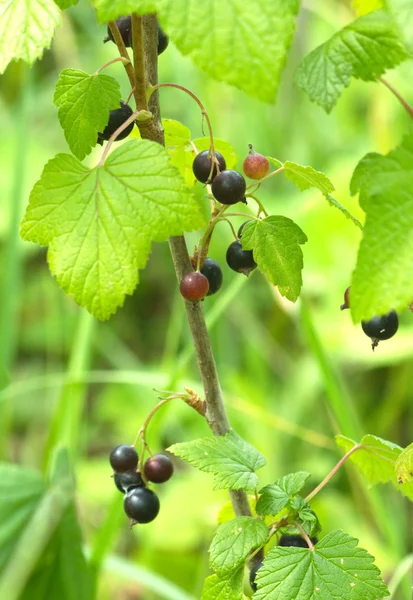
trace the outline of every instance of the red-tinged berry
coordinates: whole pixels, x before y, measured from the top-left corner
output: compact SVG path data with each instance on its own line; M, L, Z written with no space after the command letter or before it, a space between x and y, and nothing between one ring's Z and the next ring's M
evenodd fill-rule
M153 521L159 513L160 505L159 498L151 489L140 487L131 490L125 495L124 504L124 510L126 514L131 520L131 526L132 526L138 523L143 524Z
M236 240L228 247L226 255L226 260L229 267L233 270L237 272L245 274L247 277L257 266L257 265L254 259L252 250L243 250L240 240Z
M218 292L222 285L223 279L223 274L220 265L214 260L210 258L206 258L200 272L208 279L209 285L209 290L207 296L210 296Z
M133 113L132 108L121 100L119 109L109 111L109 120L107 125L102 133L98 133L98 143L102 144L104 140L108 140L111 136ZM134 125L134 120L117 136L116 141L126 138L132 132Z
M364 332L372 341L372 349L374 350L380 342L381 341L389 339L395 335L398 329L399 323L397 313L393 310L385 315L379 316L374 316L370 321L362 321L362 328Z
M198 272L192 272L187 275L181 280L180 287L180 291L183 297L187 300L194 302L200 301L207 296L209 289L209 283L207 278L202 273Z
M340 307L341 310L349 309L350 307L350 287L348 287L345 292L344 295L344 302Z
M216 177L218 173L216 164L215 163L211 178L210 176L211 172L212 160L209 149L204 151L199 153L195 158L192 165L194 176L195 174L196 179L202 183L209 183ZM220 173L226 169L226 162L224 156L218 152L215 152L215 156L218 162Z
M270 165L268 159L261 154L255 152L251 144L249 144L249 154L244 161L243 166L243 170L246 176L251 179L258 180L263 179L267 174L269 170Z
M308 548L308 544L302 536L298 535L282 535L279 541L278 545L285 547L297 547ZM309 538L314 546L318 543L318 539L319 538L315 537Z
M136 487L145 487L144 482L140 473L136 471L128 471L121 473L115 473L114 477L114 481L117 488L120 492L125 493Z
M236 203L245 199L246 185L244 177L238 172L234 170L225 170L214 178L211 188L213 196L221 203L227 205L231 205Z
M156 454L147 459L144 466L144 473L147 480L156 483L163 483L169 480L172 476L174 471L172 462L169 457L163 454Z
M138 455L134 447L126 444L122 444L113 449L109 456L110 463L115 473L123 473L127 471L132 471L136 470L138 463Z

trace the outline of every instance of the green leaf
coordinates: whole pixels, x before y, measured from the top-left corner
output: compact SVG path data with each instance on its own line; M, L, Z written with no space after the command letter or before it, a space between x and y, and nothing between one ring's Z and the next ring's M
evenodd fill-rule
M26 240L49 246L48 257L50 268L60 285L79 305L84 306L99 319L105 320L122 305L126 294L131 294L138 282L138 269L142 269L147 261L152 241L165 241L170 236L193 230L203 224L197 203L174 166L170 164L167 151L161 145L145 140L131 140L111 153L104 164L89 170L71 155L59 154L47 164L40 179L33 188L27 210L21 225L21 236Z
M268 537L268 528L262 520L251 517L241 516L219 526L210 547L210 565L216 572L219 576L224 576L237 570L245 561L250 552L255 549L265 545Z
M367 320L373 316L385 314L391 309L400 310L410 304L412 295L413 263L411 259L413 252L413 133L404 139L401 145L387 155L369 154L358 165L353 176L351 187L352 192L360 191L360 202L366 213L366 220L360 245L351 290L352 297L351 310L354 321Z
M33 0L29 2L25 0L3 0L0 9L0 74L4 72L11 60L23 60L31 65L43 55L44 49L50 47L55 28L60 22L60 11L53 0Z
M400 455L396 458L395 465L396 477L399 484L406 483L412 481L413 477L413 442L403 450Z
M178 146L185 146L190 143L191 137L191 133L190 129L181 123L175 120L171 119L162 119L162 125L164 130L165 142L165 147Z
M326 194L325 197L330 205L338 209L359 228L363 231L363 227L359 220L355 217L330 194Z
M245 226L242 233L242 248L253 251L254 259L262 271L273 285L277 285L281 294L294 303L297 299L301 291L302 281L301 273L303 266L303 256L300 244L307 242L307 237L301 229L290 219L283 216L271 216L261 220L254 220Z
M359 16L384 8L384 4L383 0L353 0L353 4L356 11Z
M356 451L350 456L349 460L357 465L370 484L384 483L392 480L395 476L395 471L394 469L395 461L402 451L402 448L393 443L370 434L364 436L360 442L364 447ZM346 453L358 443L342 435L337 435L336 440L338 446L343 448Z
M240 437L235 431L232 430L224 436L208 437L189 442L175 444L168 449L173 454L187 461L203 472L214 473L214 489L236 489L255 490L258 484L258 478L255 471L263 467L266 463L264 456L257 450Z
M121 94L119 84L113 77L103 74L95 74L89 75L82 71L69 68L61 72L56 87L54 98L54 104L59 108L58 117L71 151L81 160L90 152L97 142L97 133L103 131L109 121L109 111L120 107Z
M287 475L282 478L260 490L260 497L257 504L257 513L264 516L269 515L276 515L289 504L293 497L297 495L304 486L307 480L310 476L310 473L304 472L299 472Z
M216 575L212 575L206 579L202 592L201 600L242 600L243 596L242 592L243 582L243 569L240 569L238 572L224 577L220 577Z
M79 0L54 0L58 7L64 10L72 6L77 5Z
M398 26L401 33L410 52L413 52L412 32L413 30L413 5L411 0L385 0L388 9Z
M341 531L333 531L325 536L315 547L314 551L302 548L294 548L276 547L269 552L257 574L256 581L258 588L253 600L275 600L281 598L288 600L328 600L332 599L349 600L376 600L390 594L381 578L379 569L373 564L374 558L365 550L357 546L358 540Z
M308 94L311 100L316 102L328 112L332 110L343 89L350 84L351 77L368 81L373 81L377 79L388 69L396 66L408 57L407 53L398 35L396 27L385 11L380 10L364 15L332 36L329 40L315 49L301 61L297 73L297 81L302 90Z
M233 147L229 143L224 140L218 138L214 138L214 144L215 150L221 153L225 157L227 169L234 169L237 163L237 156L235 151ZM210 146L210 137L205 137L203 138L199 138L192 140L199 153L205 150L209 150Z
M303 191L311 188L315 188L325 195L334 190L334 186L324 173L317 171L310 166L302 166L289 161L286 161L283 166L285 175L291 182L298 186L301 191Z
M192 148L189 146L177 146L179 147L172 148L168 150L170 157L171 164L177 168L184 179L187 186L190 188L194 186L196 182L195 175L194 177L192 166L195 155Z
M299 8L299 0L260 0L259 9L253 3L240 0L225 2L218 0L144 0L95 0L99 20L103 23L133 11L140 14L154 11L158 13L162 26L183 55L189 55L197 66L216 79L232 84L249 94L271 103L275 97L280 77L293 36L296 18Z

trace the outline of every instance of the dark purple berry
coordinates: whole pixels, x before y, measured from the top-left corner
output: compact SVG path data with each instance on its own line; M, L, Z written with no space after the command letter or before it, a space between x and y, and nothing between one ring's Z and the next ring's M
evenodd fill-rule
M109 120L107 125L102 133L98 133L98 143L102 144L104 140L108 140L111 136L133 113L132 108L128 105L121 101L119 109L109 111ZM125 138L132 132L134 125L134 120L116 137L116 142Z
M385 315L379 316L374 316L370 321L362 321L362 328L364 332L372 341L372 349L374 350L380 341L389 339L395 335L398 329L399 323L397 313L393 310Z
M223 279L223 274L220 265L214 260L210 258L206 258L202 267L200 271L208 280L209 284L209 290L207 296L210 296L218 292L222 285Z
M210 177L211 169L211 165L212 161L209 149L199 153L195 158L192 166L194 174L197 180L203 183L210 183L217 175L217 168L215 163L211 178ZM220 173L226 169L226 162L223 156L219 152L215 152L215 156L218 161Z
M167 48L169 44L169 39L160 26L158 24L158 43L157 54L159 55L163 53Z
M156 483L163 483L169 480L172 476L174 471L172 462L169 457L163 454L156 454L147 459L144 466L144 473L147 480Z
M254 152L253 148L251 144L249 144L249 154L244 161L243 166L243 170L246 176L251 179L258 180L263 179L267 174L269 170L270 165L268 159L264 156L258 153Z
M297 547L308 548L308 544L302 536L298 535L282 535L279 541L278 545L285 547ZM315 537L310 538L313 545L318 544L318 539L319 538Z
M222 204L231 205L244 200L246 189L246 183L244 177L238 172L234 170L225 170L214 178L211 189L214 197Z
M348 287L345 292L344 295L344 302L340 307L341 310L349 309L350 307L350 287Z
M139 487L131 490L125 495L124 504L124 509L126 514L131 520L131 526L137 523L145 524L153 521L159 513L160 505L158 496L151 490L143 487Z
M131 15L127 15L129 16L120 17L116 20L116 24L118 28L124 43L126 47L132 47L132 30ZM108 25L107 30L107 36L104 40L105 43L109 41L114 42L114 38L110 29Z
M127 471L132 471L136 470L138 462L138 455L134 447L126 444L122 444L113 449L109 456L110 463L115 473L124 473Z
M128 471L121 473L115 473L114 477L114 481L117 488L120 492L125 493L132 489L136 487L144 487L145 485L143 480L141 474L135 471Z
M252 250L243 250L240 240L236 240L228 247L226 255L226 260L229 267L233 270L245 274L247 277L253 269L254 270L257 266L254 260Z
M240 227L237 234L238 239L240 239L242 235L242 232L244 228L248 223L252 222L252 220L248 220L244 222Z
M257 592L257 585L255 581L256 575L259 569L263 566L263 562L259 562L258 564L253 567L250 571L249 575L249 579L250 585L255 594L256 590Z
M209 284L208 280L202 273L198 272L188 273L181 281L180 286L180 291L183 297L187 300L194 302L201 300L208 294L209 288Z

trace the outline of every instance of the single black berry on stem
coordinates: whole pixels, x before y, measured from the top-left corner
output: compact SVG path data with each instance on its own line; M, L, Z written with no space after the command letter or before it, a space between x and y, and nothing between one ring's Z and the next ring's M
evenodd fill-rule
M109 111L109 120L107 125L102 133L98 133L98 143L102 144L104 140L108 140L111 136L133 113L132 108L121 100L119 109ZM116 141L126 138L132 132L134 125L134 120L117 136Z
M147 459L144 466L144 473L147 480L156 483L163 483L169 480L172 476L174 471L172 462L169 457L163 454L156 454Z
M214 197L223 204L231 205L244 200L246 189L246 183L244 177L238 172L234 170L225 170L214 178L211 189Z
M237 272L245 274L247 277L257 266L257 265L253 257L253 250L243 250L240 240L236 240L228 247L226 255L226 260L229 267L233 270Z
M256 575L259 569L263 566L263 562L259 562L258 564L253 567L250 571L249 576L249 582L251 587L254 592L254 594L257 590L257 585L255 581Z
M187 300L194 302L201 300L208 294L209 288L209 283L207 278L202 273L198 272L190 273L183 278L180 283L180 291L183 297Z
M286 547L297 547L308 548L308 545L306 541L302 536L298 535L282 535L279 541L278 545ZM309 538L314 546L318 543L318 539L319 538L315 537Z
M132 47L132 30L131 15L129 15L124 17L120 17L116 20L116 24L118 28L124 43L126 47ZM109 26L107 28L107 36L104 40L104 44L109 41L115 42L113 36Z
M263 179L267 174L269 170L270 165L268 159L261 154L254 152L253 147L250 143L249 146L249 154L244 161L243 166L243 170L246 176L251 179L258 180Z
M169 38L164 32L160 26L158 24L158 44L157 51L158 55L162 54L167 48L169 44Z
M340 310L350 309L350 287L348 287L345 292L344 295L344 303L340 306Z
M109 456L110 463L115 473L124 473L127 471L132 471L136 470L138 463L138 455L134 447L126 444L122 444L113 449Z
M207 296L210 296L218 292L222 285L223 279L223 274L220 265L214 260L210 258L206 258L202 267L200 271L208 280L209 284L209 290Z
M148 523L154 520L159 513L160 505L159 498L153 491L143 487L139 487L131 490L125 495L124 504L124 510L126 514L131 520L131 526L137 523Z
M120 492L125 493L136 487L143 487L145 486L144 482L140 473L135 471L127 471L122 473L115 473L114 477L114 481L117 488Z
M203 183L209 183L216 177L218 173L216 164L214 164L214 168L210 179L212 160L209 149L204 151L199 153L195 158L192 166L194 174L197 180ZM215 156L218 161L220 173L226 169L226 162L224 156L218 152L215 152Z
M372 341L372 349L374 350L380 341L389 339L395 335L398 329L399 323L397 313L393 310L385 315L379 316L374 316L370 321L362 321L362 328L364 332Z
M237 235L238 239L240 239L242 235L243 228L249 223L253 221L250 219L241 224L241 226L239 227Z

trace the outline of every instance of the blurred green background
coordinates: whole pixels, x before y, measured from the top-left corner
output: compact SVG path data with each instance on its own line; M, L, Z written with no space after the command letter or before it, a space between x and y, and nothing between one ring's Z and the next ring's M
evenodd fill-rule
M68 444L76 458L77 506L86 548L100 574L98 600L195 600L209 571L207 551L221 506L229 500L226 493L212 491L212 478L177 461L175 478L160 488L161 513L154 523L130 530L121 506L122 496L114 490L107 456L113 445L131 443L157 397L151 388L181 390L187 385L202 394L180 297L167 245L156 244L135 294L126 300L124 308L107 323L98 323L62 292L48 271L45 249L19 241L18 228L31 189L46 162L59 152L69 152L52 102L59 71L70 66L92 72L116 55L115 45L101 43L106 34L86 0L65 13L51 50L30 70L21 63L11 65L0 81L0 171L1 187L0 220L1 299L0 308L0 459L45 471L55 442ZM405 446L413 440L413 345L413 317L407 309L401 316L399 333L372 353L368 338L339 308L355 263L360 231L316 192L300 193L280 176L263 185L261 198L270 212L293 218L306 233L303 297L295 306L283 299L257 271L248 279L227 269L224 252L232 239L229 227L219 224L209 254L224 266L224 286L219 294L203 302L232 426L267 457L268 465L260 472L263 485L297 469L312 472L310 488L316 486L341 456L333 440L337 432L357 439L367 431ZM349 2L316 0L301 10L295 42L291 51L275 106L265 105L224 84L209 79L171 46L160 58L160 80L181 83L195 92L207 107L216 136L230 142L237 151L240 169L249 142L263 154L312 166L326 173L336 187L335 197L360 219L364 218L355 199L349 196L349 179L358 160L368 151L386 152L396 145L410 126L409 117L384 86L353 81L330 116L311 103L294 84L294 71L301 57L354 18ZM408 557L411 553L410 505L388 487L370 490L351 466L342 470L313 502L326 532L339 527L356 536L375 557L397 600L412 598ZM177 401L158 413L150 429L149 442L153 451L162 451L171 444L209 434L207 427L196 413ZM175 90L161 90L162 117L179 120L190 127L194 138L202 135L199 109L189 98ZM411 99L412 61L387 76L407 99ZM106 70L122 84L124 98L128 93L128 80L119 62ZM101 151L99 146L86 162L94 164ZM199 234L187 237L192 248Z

